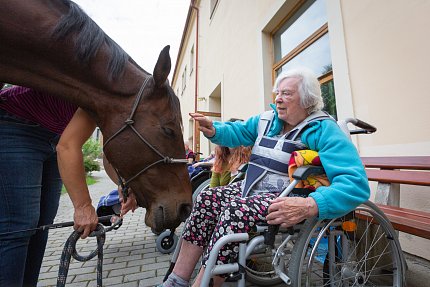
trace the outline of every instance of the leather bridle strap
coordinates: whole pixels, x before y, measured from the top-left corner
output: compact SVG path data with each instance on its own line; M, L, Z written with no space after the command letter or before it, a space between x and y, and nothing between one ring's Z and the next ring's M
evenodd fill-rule
M154 79L152 76L148 76L144 81L137 95L129 117L126 119L124 124L119 130L106 140L103 146L103 150L105 149L106 145L127 128L129 128L154 152L162 158L150 164L141 170L129 179L125 180L120 175L118 170L114 166L114 170L115 170L119 179L119 184L121 185L124 198L124 202L126 200L128 187L129 183L135 179L143 173L152 167L160 163L172 164L177 163L181 163L186 164L188 160L184 159L177 159L168 157L164 155L146 140L136 129L133 125L134 123L134 117L135 113L143 95L144 90L150 79Z

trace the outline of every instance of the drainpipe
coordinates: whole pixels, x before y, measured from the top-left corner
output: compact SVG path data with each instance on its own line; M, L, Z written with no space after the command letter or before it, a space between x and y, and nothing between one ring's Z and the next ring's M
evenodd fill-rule
M198 67L199 51L198 47L199 39L199 9L196 5L195 7L196 0L192 0L191 3L191 8L196 10L196 29L195 50L195 89L194 108L194 112L197 112L198 87ZM196 124L195 126L194 124L194 139L193 143L194 145L193 150L196 152L200 152L200 144L197 148L197 138L200 136L199 131Z

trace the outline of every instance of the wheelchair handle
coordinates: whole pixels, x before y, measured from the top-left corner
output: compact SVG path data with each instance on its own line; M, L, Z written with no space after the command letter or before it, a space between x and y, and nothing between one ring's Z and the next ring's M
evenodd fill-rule
M358 119L356 119L356 123L353 123L358 127L364 129L370 133L373 133L377 131L377 128L371 125L370 124Z
M359 119L355 118L348 118L344 120L344 124L345 126L349 123L350 123L359 128L361 129L351 130L348 132L351 134L369 134L373 133L377 131L377 128L370 124Z

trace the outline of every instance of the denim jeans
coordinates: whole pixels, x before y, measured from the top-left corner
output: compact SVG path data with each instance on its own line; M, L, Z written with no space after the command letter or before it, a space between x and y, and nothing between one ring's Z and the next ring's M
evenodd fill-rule
M25 230L52 223L57 212L62 184L57 164L56 145L60 136L42 127L11 115L0 109L0 233L4 233L19 230ZM0 236L0 286L36 286L48 236L48 231L29 231Z

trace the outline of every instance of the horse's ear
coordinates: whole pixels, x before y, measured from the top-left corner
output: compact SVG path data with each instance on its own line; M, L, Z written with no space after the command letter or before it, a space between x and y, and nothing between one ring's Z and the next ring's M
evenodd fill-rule
M158 59L154 69L153 75L156 87L160 87L165 83L170 72L171 66L171 61L169 53L170 46L168 45L161 51Z

